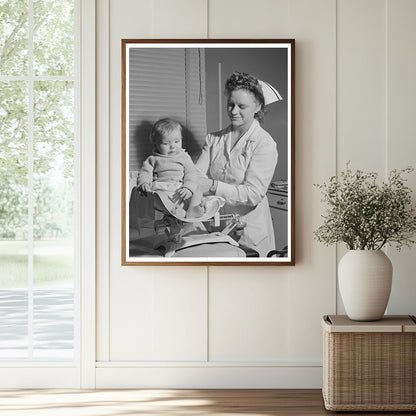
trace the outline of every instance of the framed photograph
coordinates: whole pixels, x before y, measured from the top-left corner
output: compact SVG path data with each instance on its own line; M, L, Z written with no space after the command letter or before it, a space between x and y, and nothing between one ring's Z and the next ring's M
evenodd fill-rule
M295 159L295 78L295 40L140 40L122 39L122 265L294 265Z

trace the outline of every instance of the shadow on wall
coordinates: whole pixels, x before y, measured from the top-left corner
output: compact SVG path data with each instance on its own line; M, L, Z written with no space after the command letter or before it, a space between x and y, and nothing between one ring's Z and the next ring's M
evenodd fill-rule
M136 169L140 168L143 162L151 153L152 149L152 145L150 139L150 133L153 123L147 120L146 120L137 125L134 134L134 138L135 148L131 150L133 154L130 155L130 157L137 161L137 165Z
M183 130L183 148L188 152L192 159L194 163L196 162L201 152L203 143L202 145L198 140L192 131L186 127L184 127Z

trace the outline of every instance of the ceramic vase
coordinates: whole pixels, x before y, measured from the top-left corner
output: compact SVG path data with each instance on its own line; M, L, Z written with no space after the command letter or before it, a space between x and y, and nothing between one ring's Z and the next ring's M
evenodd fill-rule
M344 255L339 263L338 272L339 291L343 301L346 313L351 320L362 321L373 321L380 320L384 315L390 295L392 283L392 264L390 260L384 252L380 250L350 250Z

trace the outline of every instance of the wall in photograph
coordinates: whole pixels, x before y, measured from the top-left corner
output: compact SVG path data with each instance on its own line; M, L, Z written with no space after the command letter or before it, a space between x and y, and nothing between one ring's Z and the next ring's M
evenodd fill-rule
M336 265L345 248L326 247L313 240L312 231L320 224L323 211L320 195L313 185L324 181L345 167L345 163L350 159L352 167L379 171L382 177L391 169L415 165L416 133L414 98L416 94L416 59L414 52L416 2L412 0L259 0L254 4L247 0L100 0L97 4L98 21L97 100L97 181L97 387L292 388L321 388L322 365L321 317L325 314L343 313L343 306L337 296ZM204 266L124 267L120 266L121 244L121 84L121 39L170 38L295 38L296 45L296 265L292 267L208 267ZM388 309L388 314L416 314L415 292L416 247L398 252L388 250L394 266L393 287ZM416 191L416 178L413 174L408 184Z

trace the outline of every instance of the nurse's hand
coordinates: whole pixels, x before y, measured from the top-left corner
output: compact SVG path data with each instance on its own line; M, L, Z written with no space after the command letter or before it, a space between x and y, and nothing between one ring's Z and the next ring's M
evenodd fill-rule
M200 191L205 195L207 195L212 194L211 189L211 188L213 184L213 180L208 178L200 178L198 183Z
M244 233L244 230L247 224L248 223L243 222L242 223L237 225L230 233L229 235L236 241L238 242Z

